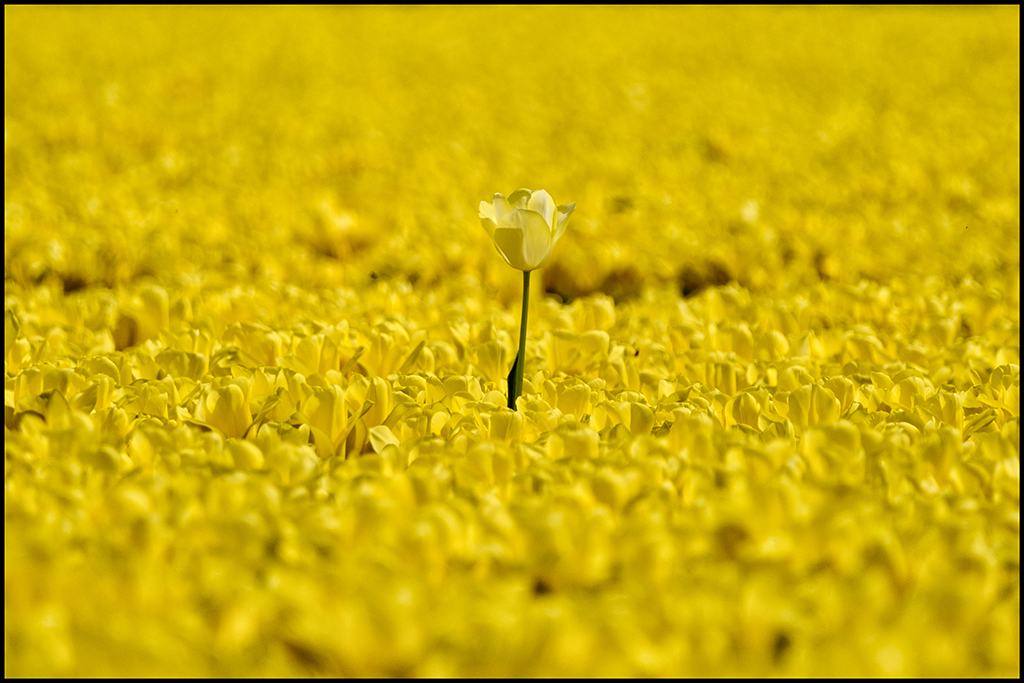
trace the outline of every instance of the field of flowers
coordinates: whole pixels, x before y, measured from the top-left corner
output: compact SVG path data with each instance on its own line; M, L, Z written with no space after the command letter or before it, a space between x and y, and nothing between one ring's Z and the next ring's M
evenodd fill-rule
M5 15L5 671L6 676L204 675L653 675L1019 675L1019 9L340 8L336 9L6 8ZM503 261L477 216L479 202L525 186L577 207L549 263L534 273L523 392L516 411L506 408L507 376L518 345L521 275Z

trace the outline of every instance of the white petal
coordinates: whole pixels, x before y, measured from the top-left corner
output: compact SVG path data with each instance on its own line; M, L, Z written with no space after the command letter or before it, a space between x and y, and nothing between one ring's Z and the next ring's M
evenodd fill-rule
M502 216L508 213L511 209L509 203L501 193L496 193L493 201L493 205L496 216L495 215L496 220L500 220Z
M550 195L543 189L533 193L528 202L528 208L540 214L545 220L550 229L554 224L555 204Z
M521 270L532 270L541 266L550 255L553 243L551 229L539 213L529 210L514 210L502 222L509 226L496 228L494 236L495 243L499 245L499 233L502 241L499 247L509 264ZM520 233L521 237L513 237L512 231Z
M569 218L575 207L575 203L558 206L558 211L557 224L554 232L553 243L558 241L567 227Z
M532 195L532 190L521 188L511 194L508 201L512 208L517 209L526 209L531 195Z
M498 227L493 234L494 243L498 251L509 265L520 270L528 270L523 259L523 230L512 227Z
M479 205L479 217L482 219L487 218L494 222L497 222L497 216L495 212L495 208L492 204L482 200Z
M484 228L493 239L495 230L496 230L497 226L496 222L487 216L481 215L481 222Z

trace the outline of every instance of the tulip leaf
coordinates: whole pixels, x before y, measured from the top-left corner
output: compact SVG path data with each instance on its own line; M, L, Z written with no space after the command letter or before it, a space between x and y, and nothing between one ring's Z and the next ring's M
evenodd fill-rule
M366 346L359 346L341 369L341 375L346 376L366 350Z
M511 369L507 377L508 395L508 407L514 411L516 408L515 401L517 397L515 395L514 386L516 379L516 372L519 361L519 354L517 352Z
M356 427L359 421L374 405L373 401L366 400L363 404L357 415L355 412L349 416L349 428L340 439L340 444L336 453L340 454L341 450Z
M266 422L268 414L280 403L283 387L278 387L275 394L270 395L252 422L242 435L242 439L246 439L251 429L256 426L257 435L260 428Z
M413 350L408 355L403 362L399 369L399 373L407 372L417 360L425 346L425 341L421 340Z
M204 432L213 432L225 436L223 431L217 427L207 422L196 419L184 419L184 423L195 427Z
M21 322L15 310L11 309L5 309L5 356L10 353L12 347L15 341L18 337L21 331Z

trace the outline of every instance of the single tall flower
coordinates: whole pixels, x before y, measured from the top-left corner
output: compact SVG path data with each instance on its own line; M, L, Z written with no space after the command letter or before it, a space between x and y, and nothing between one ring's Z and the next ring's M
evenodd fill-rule
M508 376L509 397L507 406L515 411L517 398L522 394L529 298L530 272L544 264L551 254L555 245L566 229L569 217L575 207L575 203L556 206L550 195L544 190L534 192L528 189L518 189L507 198L500 194L495 194L493 201L489 203L482 201L479 206L479 214L482 224L492 238L498 251L509 265L522 271L524 279L521 327L518 353Z

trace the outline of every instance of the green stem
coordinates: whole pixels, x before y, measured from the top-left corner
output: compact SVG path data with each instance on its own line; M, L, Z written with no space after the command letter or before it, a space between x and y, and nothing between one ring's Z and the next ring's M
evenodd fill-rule
M530 271L523 271L523 293L521 326L518 352L514 372L513 385L509 387L510 395L509 405L514 411L516 408L516 401L522 394L526 347L527 330L530 284Z

